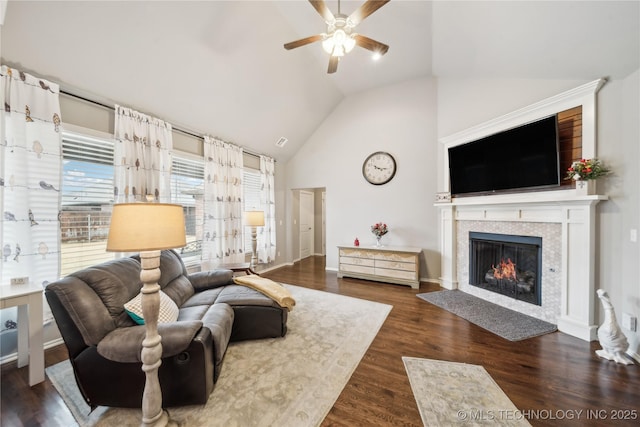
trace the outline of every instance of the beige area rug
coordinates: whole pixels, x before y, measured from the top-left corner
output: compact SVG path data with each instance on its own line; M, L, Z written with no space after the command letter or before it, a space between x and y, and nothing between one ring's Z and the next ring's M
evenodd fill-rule
M320 424L333 405L381 327L392 307L388 305L285 284L298 303L289 314L287 335L283 338L231 343L226 354L221 374L206 405L169 408L170 417L185 426L223 426L227 427L272 426L316 426ZM140 424L141 410L99 407L91 415L77 388L69 362L65 361L48 368L47 374L78 422L79 426L134 426Z
M402 357L424 426L451 426L455 425L474 426L490 425L495 426L531 426L523 414L515 406L482 366L477 365L407 357Z

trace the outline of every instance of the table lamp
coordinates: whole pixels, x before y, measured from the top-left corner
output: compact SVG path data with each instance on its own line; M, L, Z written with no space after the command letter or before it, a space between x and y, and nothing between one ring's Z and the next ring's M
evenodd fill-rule
M252 249L252 254L250 266L253 270L257 263L257 227L264 226L265 224L263 211L245 211L243 214L243 221L245 225L251 227Z
M161 339L157 329L160 301L158 281L161 275L159 266L161 250L186 246L185 223L182 205L155 203L124 203L114 205L112 214L106 250L112 252L140 252L141 269L140 278L143 284L141 302L146 334L142 344L141 358L146 378L142 401L142 426L157 426L176 425L162 408L162 395L158 375L158 369L161 363L162 350Z

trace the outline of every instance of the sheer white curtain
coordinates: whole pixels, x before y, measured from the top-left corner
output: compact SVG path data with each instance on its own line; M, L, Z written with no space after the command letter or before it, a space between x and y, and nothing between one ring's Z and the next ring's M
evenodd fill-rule
M205 175L204 190L204 234L202 252L202 258L210 268L223 263L235 263L244 262L243 242L242 203L243 149L240 147L215 138L204 136Z
M115 129L114 133L116 140L114 157L115 177L115 187L114 191L117 203L140 201L147 201L146 196L152 196L155 201L166 203L171 202L170 185L172 158L172 125L161 120L121 106L115 105Z
M0 72L0 95L4 107L0 113L0 210L2 214L0 232L2 255L0 262L1 285L9 284L11 277L29 277L29 282L44 285L58 279L59 273L60 239L59 224L61 169L61 122L58 85L3 65ZM2 329L11 328L16 324L4 316L7 310L3 310ZM53 318L45 303L45 321Z
M276 252L276 230L275 207L275 187L274 183L275 171L275 162L273 158L261 155L260 160L261 190L261 208L264 212L265 218L265 225L260 233L258 237L258 259L259 263L267 263L274 261Z

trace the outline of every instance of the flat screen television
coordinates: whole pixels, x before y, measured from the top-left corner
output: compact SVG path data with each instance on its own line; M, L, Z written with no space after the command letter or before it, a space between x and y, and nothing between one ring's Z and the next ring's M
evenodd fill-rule
M521 189L560 186L557 115L553 115L521 126L494 134L475 141L452 147L448 149L449 165L450 189L452 195L463 195L483 193L505 192Z

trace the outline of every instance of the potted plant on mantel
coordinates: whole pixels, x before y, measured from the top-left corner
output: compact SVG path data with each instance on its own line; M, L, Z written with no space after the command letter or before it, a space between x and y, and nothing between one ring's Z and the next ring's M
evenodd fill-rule
M596 194L595 182L596 179L606 175L610 172L599 159L595 158L590 159L582 159L578 161L574 161L567 171L567 177L564 179L570 179L575 181L577 194L586 195Z

